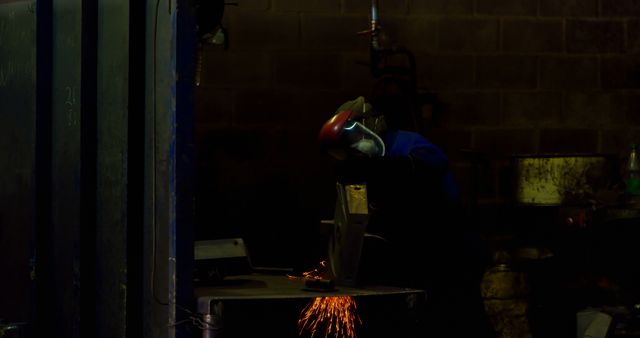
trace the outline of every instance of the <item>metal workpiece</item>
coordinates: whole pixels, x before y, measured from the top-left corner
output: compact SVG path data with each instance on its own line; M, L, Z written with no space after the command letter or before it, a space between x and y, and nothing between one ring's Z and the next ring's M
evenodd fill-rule
M547 206L555 206L580 203L593 198L601 190L605 189L613 176L611 160L610 156L595 154L549 154L547 155L518 155L513 158L514 170L515 196L516 202L520 205Z
M366 184L361 184L345 185L336 183L337 193L334 222L329 241L329 267L337 285L355 286L358 282L358 268L360 261L364 238L369 217L368 202Z

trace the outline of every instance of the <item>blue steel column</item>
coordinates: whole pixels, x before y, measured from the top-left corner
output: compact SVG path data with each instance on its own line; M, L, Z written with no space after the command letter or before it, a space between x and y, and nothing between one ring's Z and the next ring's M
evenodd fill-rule
M171 85L173 77L173 68L170 62L171 40L171 28L169 3L165 0L147 0L146 41L145 122L145 160L144 177L145 181L144 204L144 242L143 283L144 295L143 316L144 320L143 331L145 338L169 338L169 327L172 323L169 313L169 247L169 228L170 218L174 213L171 206L170 191L171 182L168 170L173 165L169 161L170 139L167 127L172 122L169 118L173 113Z
M189 88L181 83L193 77L180 52L182 36L178 29L182 23L181 15L188 13L183 1L147 0L147 46L146 119L145 176L145 272L144 281L149 287L145 292L145 337L187 337L184 324L178 325L183 308L192 308L190 287L192 246L192 227L190 214L192 202L188 185L193 176L188 173L192 164L189 158L192 133L191 108Z

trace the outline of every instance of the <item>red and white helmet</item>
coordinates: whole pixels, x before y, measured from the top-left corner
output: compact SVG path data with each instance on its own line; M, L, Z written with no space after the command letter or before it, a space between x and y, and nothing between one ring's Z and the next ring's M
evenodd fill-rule
M324 124L320 130L319 139L321 146L331 155L337 159L343 160L349 157L369 157L384 156L385 152L385 146L383 140L376 134L360 122L363 114L355 112L354 110L348 109L344 110L340 110Z

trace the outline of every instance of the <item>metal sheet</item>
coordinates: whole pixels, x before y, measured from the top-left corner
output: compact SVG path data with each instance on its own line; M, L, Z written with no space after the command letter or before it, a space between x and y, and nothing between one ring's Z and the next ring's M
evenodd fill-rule
M305 290L304 278L297 278L280 275L263 275L255 274L253 275L235 276L226 278L225 283L219 286L196 288L194 290L194 295L198 300L198 304L221 300L239 300L308 298L338 296L376 296L387 295L420 294L425 292L423 290L388 286L373 286L357 287L337 286L335 291L325 292L311 291ZM206 313L207 306L203 307L199 305L198 308L201 313Z
M551 206L578 201L594 194L598 184L607 173L607 157L598 155L552 155L548 156L529 156L515 157L515 167L516 201L521 204L532 205L544 205Z

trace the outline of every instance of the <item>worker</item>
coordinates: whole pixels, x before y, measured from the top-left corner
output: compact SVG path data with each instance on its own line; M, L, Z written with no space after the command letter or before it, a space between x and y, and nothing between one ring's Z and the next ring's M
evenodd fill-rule
M319 138L322 148L336 160L336 179L343 184L366 184L370 213L366 231L368 235L363 247L359 276L366 283L382 283L425 290L427 295L425 314L419 326L422 333L441 338L454 337L486 337L488 325L485 319L479 289L480 279L484 270L482 245L477 236L469 236L461 225L466 222L459 192L444 151L415 130L402 129L399 116L393 116L391 101L378 100L371 104L361 96L340 106L335 113L321 128Z

